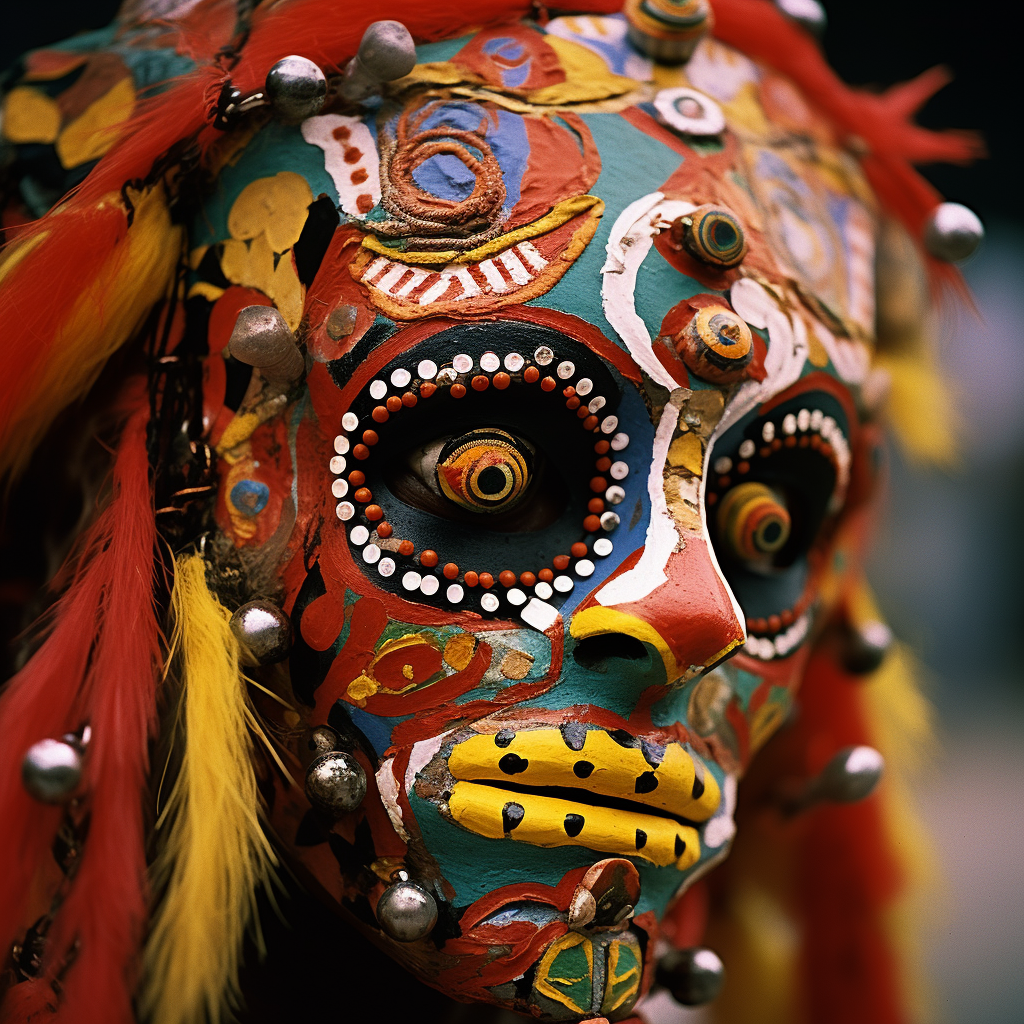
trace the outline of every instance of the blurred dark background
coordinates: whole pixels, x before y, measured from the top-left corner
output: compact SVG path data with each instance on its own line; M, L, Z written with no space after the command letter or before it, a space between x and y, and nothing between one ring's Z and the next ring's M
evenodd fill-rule
M959 397L951 413L960 420L961 464L951 473L912 465L894 448L889 513L882 526L871 575L882 606L897 635L911 644L921 661L928 691L939 712L940 756L918 787L921 807L934 835L946 885L935 893L928 958L936 989L935 1020L964 1024L1014 1024L1024 1019L1024 857L1020 854L1024 803L1024 590L1024 538L1020 510L1024 497L1024 234L1020 33L1012 5L968 9L953 0L824 1L830 22L822 44L832 64L847 82L878 89L908 79L939 63L951 69L955 80L925 105L918 120L928 127L972 128L984 135L991 158L970 167L927 167L923 172L947 198L970 205L986 222L987 241L963 269L980 315L962 311L947 318L939 340L941 357ZM118 5L110 0L52 0L33 4L22 1L0 15L0 68L6 68L21 52L109 22Z

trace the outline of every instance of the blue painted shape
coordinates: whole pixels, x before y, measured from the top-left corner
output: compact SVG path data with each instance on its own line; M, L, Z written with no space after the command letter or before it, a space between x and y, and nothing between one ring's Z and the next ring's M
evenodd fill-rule
M525 122L521 116L504 110L499 111L496 126L491 112L475 102L450 102L436 108L420 124L418 131L442 128L449 128L464 132L477 132L482 123L486 124L485 138L501 168L506 191L503 216L507 217L520 198L522 181L526 170L529 152ZM418 187L432 195L452 201L461 201L471 193L476 179L467 166L453 154L442 154L424 161L413 171L413 179ZM396 117L389 121L386 130L389 135L394 136Z
M302 175L308 183L314 200L323 193L337 206L339 198L333 182L325 168L323 150L305 141L298 126L271 121L255 136L234 164L226 166L218 177L213 193L196 219L192 233L192 246L214 244L230 237L227 224L230 210L243 189L255 180L287 171Z
M343 707L344 711L356 728L360 730L372 746L379 759L391 745L391 735L394 727L414 716L410 715L394 717L373 715L358 707L339 699L336 703Z
M514 62L520 60L524 53L524 47L519 41L512 37L494 37L484 43L482 50L486 55L500 57L503 61ZM504 88L519 88L524 86L529 77L532 65L532 57L513 67L504 67L496 63L494 65L501 77Z
M235 484L231 489L230 498L232 504L238 512L248 517L253 517L259 514L266 506L269 500L270 491L267 485L260 481L249 479L244 479Z

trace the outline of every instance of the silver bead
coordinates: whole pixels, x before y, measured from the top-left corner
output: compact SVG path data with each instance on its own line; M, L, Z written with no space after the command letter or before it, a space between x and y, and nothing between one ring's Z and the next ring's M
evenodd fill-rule
M290 622L284 612L268 601L253 601L244 605L233 614L230 623L232 631L247 651L258 664L270 664L283 660L289 653L292 643L292 630Z
M966 259L976 251L984 236L983 225L975 213L962 204L946 202L938 205L932 212L926 224L924 238L926 248L932 256L947 261L954 262Z
M322 725L314 728L306 735L300 745L299 754L300 761L306 769L318 758L337 749L340 744L340 737L334 729L326 725Z
M342 751L331 751L320 756L309 765L305 778L305 793L313 807L328 817L336 819L356 809L365 797L367 781L363 767L349 754Z
M22 779L26 790L35 799L46 804L59 804L71 799L81 782L83 755L79 747L67 741L48 738L33 744L25 754L22 764Z
M776 0L776 4L780 11L790 19L799 24L815 36L822 37L827 26L827 17L825 9L817 0Z
M301 379L305 370L305 361L297 346L295 337L278 310L273 307L261 306L249 306L242 309L239 313L228 344L228 350L231 356L258 369L268 383L289 388Z
M356 56L346 65L340 86L340 93L349 101L360 101L380 92L382 83L393 81L408 75L416 64L415 44L407 28L399 21L376 21L366 29Z
M394 940L400 942L414 942L428 935L436 924L438 915L436 901L426 890L406 878L393 884L384 891L377 905L376 916L383 931Z
M881 779L884 769L884 757L875 749L867 745L843 748L831 759L812 786L813 796L817 799L840 803L851 803L860 801L870 795Z
M325 102L327 91L326 79L321 69L312 60L292 54L280 60L272 66L266 77L265 94L271 103L275 116L288 123L298 123L319 113Z
M864 675L872 673L878 669L884 661L894 641L893 634L886 624L876 619L849 628L843 638L842 661L847 671L856 675Z
M668 989L676 1001L686 1006L700 1006L711 1002L719 996L725 981L725 968L720 958L711 949L696 947L691 949L674 950L662 957L656 968L656 980L658 984Z

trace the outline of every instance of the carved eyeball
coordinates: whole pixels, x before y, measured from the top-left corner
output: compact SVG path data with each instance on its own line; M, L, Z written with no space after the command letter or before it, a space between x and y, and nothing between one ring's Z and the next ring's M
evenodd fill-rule
M701 378L716 383L725 384L734 382L743 376L753 357L753 338L749 327L741 317L724 306L711 305L698 310L688 324L671 340L689 370Z
M528 487L533 469L533 452L524 442L503 431L495 429L478 429L451 439L439 452L436 467L436 477L442 493L462 508L478 512L495 512L508 510L520 500Z
M727 269L738 265L746 254L747 246L743 230L737 217L727 208L704 204L685 216L677 218L672 224L671 231L673 240L684 247L694 258L709 265Z
M749 482L738 485L727 492L721 502L718 513L719 532L728 552L736 559L750 563L764 563L783 548L789 539L791 530L791 518L784 499L779 493L761 483Z

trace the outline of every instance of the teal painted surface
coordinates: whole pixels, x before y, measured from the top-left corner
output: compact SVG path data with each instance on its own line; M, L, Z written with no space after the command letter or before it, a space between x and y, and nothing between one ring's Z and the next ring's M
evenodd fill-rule
M224 169L218 179L216 188L196 222L192 237L192 246L217 243L229 237L227 221L231 207L244 188L255 180L288 171L302 175L309 184L314 201L320 194L327 194L336 206L339 198L332 180L325 169L323 149L305 142L298 127L270 121L253 139L235 164Z
M746 715L749 711L750 701L754 693L762 682L761 677L752 674L743 670L735 669L730 675L734 694L742 711Z
M421 45L416 47L417 63L434 63L448 61L475 37L473 32L456 38L428 44Z

